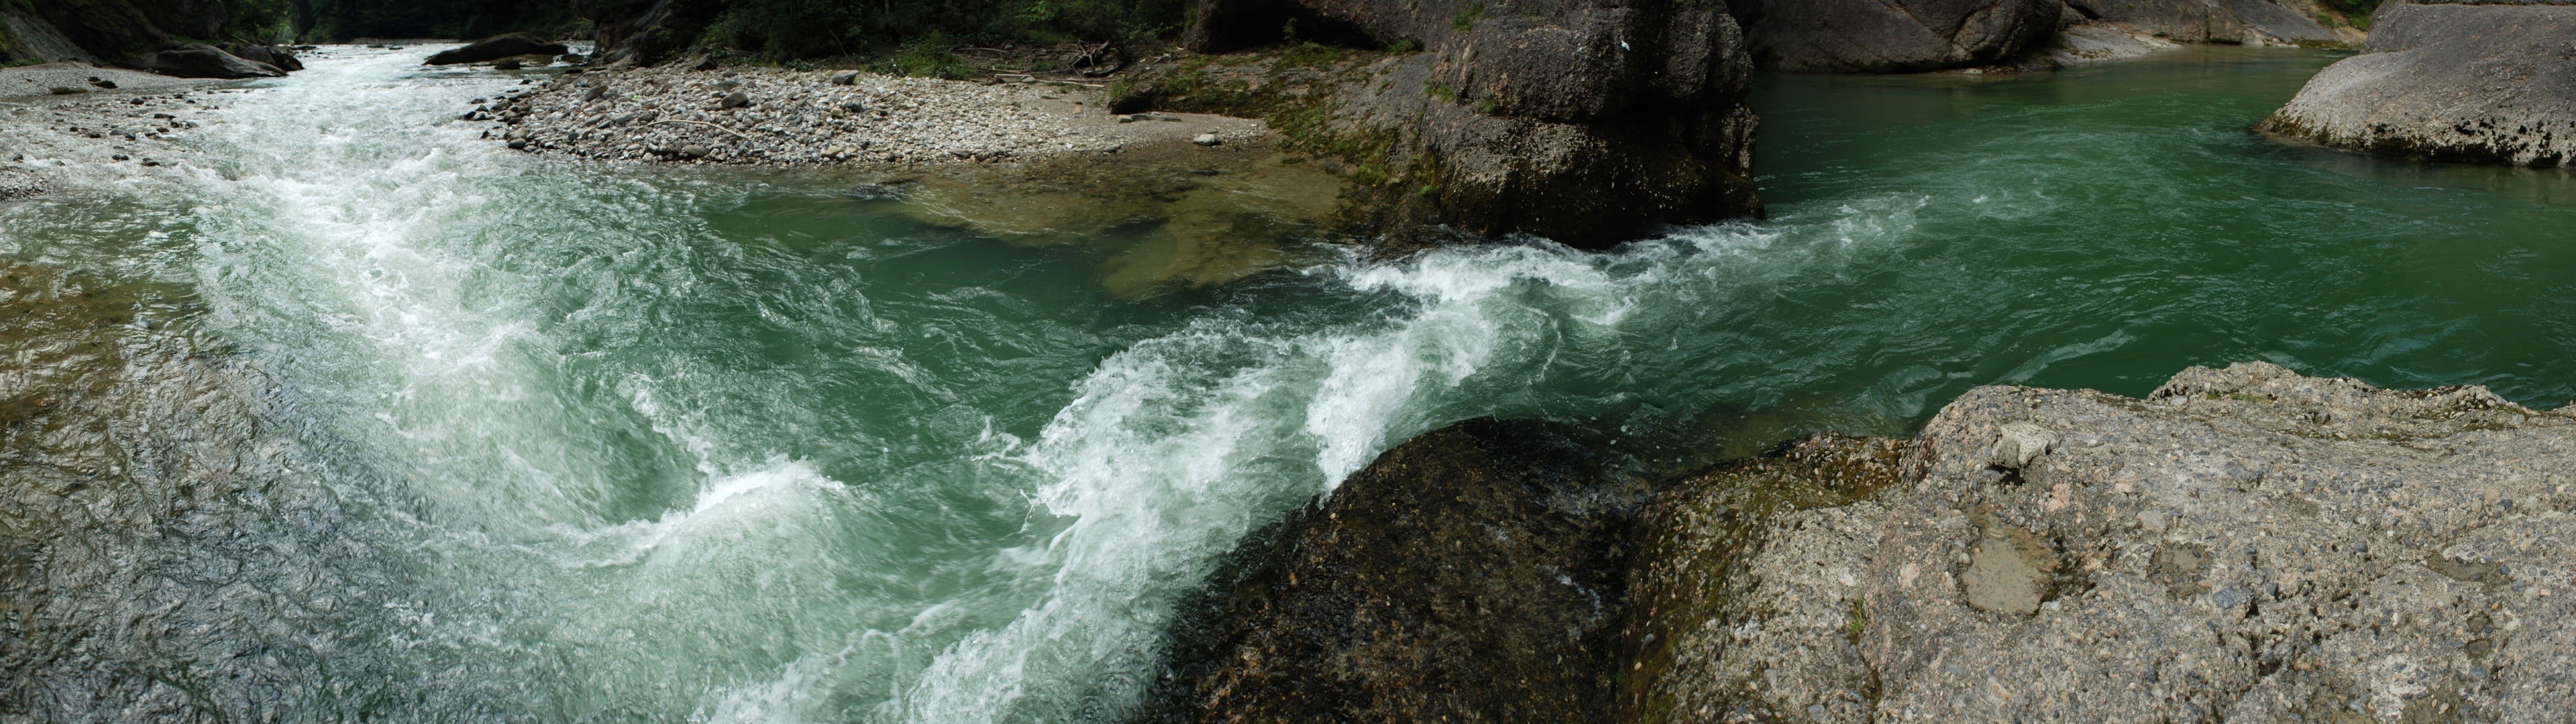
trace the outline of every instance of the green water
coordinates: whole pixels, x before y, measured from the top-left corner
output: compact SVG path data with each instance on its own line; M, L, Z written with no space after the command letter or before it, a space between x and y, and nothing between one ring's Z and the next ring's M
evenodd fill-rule
M1159 233L1150 221L1100 230L1098 243L1030 243L954 222L960 210L831 175L576 166L507 152L440 118L511 81L360 51L242 93L194 140L216 163L175 182L118 180L103 168L80 194L0 207L0 257L163 290L154 311L275 386L264 435L284 451L256 476L269 497L211 504L202 515L282 524L181 527L138 549L142 578L52 600L187 621L162 640L84 654L145 675L99 674L88 658L56 657L11 700L52 702L71 718L115 719L106 702L143 679L184 683L197 707L236 717L956 721L1118 720L1152 681L1171 608L1234 543L1408 436L1476 415L1541 416L1593 426L1672 467L1742 453L1809 429L1900 435L1971 385L2005 382L2143 394L2182 366L2254 359L2386 385L2486 384L2515 401L2556 406L2576 392L2576 180L2561 172L2414 166L2283 144L2245 130L2332 58L2314 52L2223 50L2009 79L1766 76L1755 96L1768 221L1692 228L1597 255L1537 242L1440 251L1374 264L1279 221L1261 223L1282 267L1226 284L1135 293L1119 270ZM274 503L311 490L330 491L331 507ZM189 653L218 644L261 653L220 659ZM213 544L230 529L275 537Z

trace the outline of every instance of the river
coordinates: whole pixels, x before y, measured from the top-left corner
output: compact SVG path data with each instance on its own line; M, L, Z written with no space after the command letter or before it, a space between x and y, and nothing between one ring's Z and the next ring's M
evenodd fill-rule
M258 452L232 495L157 510L129 529L65 524L58 535L115 536L85 558L55 553L47 589L12 583L18 609L81 624L17 635L12 706L78 720L188 714L293 720L1114 721L1129 715L1158 674L1160 643L1177 604L1235 543L1411 435L1472 416L1543 416L1617 434L1654 464L1675 469L1754 451L1805 430L1901 435L1971 385L2013 383L2142 395L2183 366L2257 359L2388 386L2483 384L2526 405L2559 406L2576 395L2576 185L2568 172L2412 165L2281 143L2246 131L2334 56L2306 50L2209 49L2020 78L1764 76L1755 97L1767 220L1688 228L1598 254L1527 240L1378 262L1290 233L1286 266L1225 284L1138 293L1112 283L1124 246L1003 243L851 177L822 173L586 166L512 152L447 118L519 76L416 66L418 54L347 49L290 78L253 82L189 140L210 162L167 180L99 181L66 197L0 205L0 259L69 271L122 295L166 365L203 364L259 382L240 420L178 409L157 419L219 427ZM15 495L45 484L22 457L6 475ZM154 470L127 470L132 485L173 485Z

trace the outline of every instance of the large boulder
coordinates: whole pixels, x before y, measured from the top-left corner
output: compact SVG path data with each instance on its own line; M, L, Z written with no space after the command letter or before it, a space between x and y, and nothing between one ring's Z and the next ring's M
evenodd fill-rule
M2007 60L2048 36L2063 15L2061 0L1731 0L1726 4L1745 29L1754 61L1768 68L1815 71L1905 72L1990 64Z
M2576 703L2576 562L2576 407L2533 411L2474 386L2396 392L2255 363L2185 370L2143 401L2097 392L1984 386L1947 405L1913 440L1810 439L1779 458L1723 468L1667 488L1639 519L1644 542L1634 556L1626 715L1652 721L2556 721Z
M1112 100L1122 112L1155 108L1269 116L1307 148L1339 155L1364 182L1349 208L1356 228L1403 239L1442 227L1484 238L1520 231L1580 246L1601 246L1650 233L1664 224L1705 222L1760 213L1748 172L1754 116L1743 104L1752 69L1735 22L1715 6L1672 0L1582 0L1500 9L1470 0L1335 2L1327 0L1204 0L1187 37L1201 51L1222 52L1284 39L1281 30L1293 26L1296 38L1419 52L1358 52L1361 62L1317 73L1291 49L1272 59L1256 59L1246 87L1227 86L1203 59L1142 70ZM1284 97L1264 87L1301 74L1312 76L1306 90Z
M2576 19L2576 5L2413 4L2392 2L2379 9L2363 54L2335 62L2310 80L2290 102L2260 123L2263 130L2312 140L2334 147L2424 159L2543 167L2576 164Z
M1604 476L1605 467L1576 432L1547 423L1484 420L1461 423L1408 440L1347 479L1320 504L1286 521L1253 569L1216 595L1214 616L1184 636L1160 718L1184 721L1484 721L1603 722L1616 666L1610 658L1624 603L1622 571L1630 513L1640 496Z
M283 71L293 72L304 69L303 65L290 49L272 46L250 45L237 45L227 49L231 54L244 59L273 66Z
M468 45L434 54L425 60L426 65L448 65L487 62L523 55L559 56L569 52L569 48L563 44L544 41L525 33L510 33L482 39Z
M2068 7L2089 19L2112 23L2178 42L2262 45L2329 44L2350 40L2316 21L2317 8L2297 0L2282 0L2284 4L2261 0L2065 0Z
M144 69L174 77L231 79L285 76L285 72L274 66L240 58L215 47L201 44L187 44L171 49L142 54L139 58L139 65Z

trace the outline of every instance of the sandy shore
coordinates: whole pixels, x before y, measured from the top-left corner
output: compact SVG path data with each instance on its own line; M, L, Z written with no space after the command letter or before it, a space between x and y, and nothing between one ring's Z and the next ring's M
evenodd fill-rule
M1260 121L1196 114L1161 114L1122 118L1105 111L1100 89L1045 82L989 84L856 73L744 67L705 71L664 67L598 70L560 76L529 95L460 109L468 119L492 123L489 137L519 149L594 159L805 166L843 164L930 164L1033 160L1116 153L1150 145L1184 144L1219 145L1261 141L1271 134Z

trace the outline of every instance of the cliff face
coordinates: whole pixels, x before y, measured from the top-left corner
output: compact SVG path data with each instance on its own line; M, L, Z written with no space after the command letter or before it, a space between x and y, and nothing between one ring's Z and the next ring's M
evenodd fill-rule
M20 5L0 4L0 59L16 61L77 61L95 64L109 64L185 77L233 78L283 75L286 69L301 69L286 50L235 44L234 49L263 58L251 61L206 44L182 43L182 39L222 40L234 35L233 15L220 0L32 0Z
M1307 149L1340 160L1361 182L1344 210L1355 230L1405 241L1452 235L1478 238L1525 232L1580 246L1602 246L1651 233L1662 225L1758 215L1761 210L1748 174L1755 117L1743 104L1752 66L1736 22L1718 7L1681 2L1624 3L1581 0L1493 6L1464 0L1341 2L1278 0L1206 0L1187 36L1202 50L1217 54L1260 43L1324 39L1361 47L1355 51L1294 45L1261 53L1203 56L1141 69L1112 92L1118 111L1183 110L1269 117ZM1319 62L1299 56L1320 53L1342 59Z
M1749 33L1754 58L1764 66L1793 70L1884 72L1919 71L1995 63L2006 60L2043 39L2057 26L2063 6L2056 0L1735 0L1727 5Z
M2576 35L2576 5L2424 4L2393 2L2380 8L2363 54L2339 61L2317 74L2291 101L2260 124L2261 129L2346 149L2433 160L2547 167L2576 163L2576 63L2570 63L2567 41Z
M11 53L30 60L101 60L114 62L173 44L173 36L212 39L222 37L230 16L224 5L214 0L172 0L165 2L136 2L132 0L35 0L15 9L0 4L0 15L20 42L11 44Z
M1532 591L1519 605L1536 611L1591 606L1616 590L1617 643L1603 656L1607 678L1564 688L1564 700L1611 702L1585 721L2125 721L2145 719L2357 721L2552 720L2576 703L2576 585L2576 410L2533 411L2474 387L2397 391L2251 363L2185 370L2143 401L2095 392L1985 386L1961 396L1911 439L1808 438L1765 458L1726 464L1667 483L1632 521L1626 542L1582 544L1624 556L1623 583ZM1276 558L1269 578L1366 597L1433 600L1460 592L1442 578L1313 566L1303 554ZM1468 570L1526 558L1532 540L1452 533L1460 547L1418 546L1403 553L1412 570ZM1348 481L1323 509L1343 520L1377 520L1374 488L1418 489L1424 482L1404 461L1411 442ZM1349 628L1332 651L1364 649L1427 671L1387 682L1433 679L1492 661L1426 654L1381 626ZM1318 665L1302 651L1274 649L1226 660L1213 680L1248 667L1287 673ZM1479 531L1478 508L1451 506L1415 514L1457 531ZM1331 540L1346 560L1389 554L1365 536ZM1455 616L1491 628L1521 627L1529 616ZM1237 607L1249 626L1275 626L1276 611ZM1290 523L1288 540L1311 535L1312 521Z

